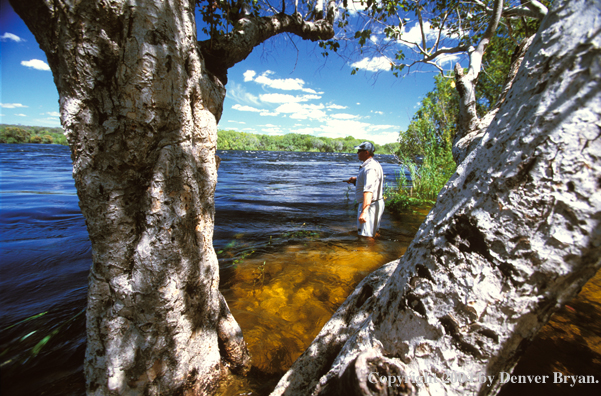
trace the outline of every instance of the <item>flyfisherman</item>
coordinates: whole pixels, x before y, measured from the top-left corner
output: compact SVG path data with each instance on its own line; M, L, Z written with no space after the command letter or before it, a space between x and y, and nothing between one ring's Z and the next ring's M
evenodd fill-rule
M357 215L357 221L358 235L373 238L380 227L380 222L385 206L383 198L383 181L384 177L382 168L378 161L373 158L375 149L374 145L370 142L366 141L353 148L357 150L358 158L363 162L361 166L357 177L352 177L344 182L355 184L356 188L355 194L356 200L359 204Z

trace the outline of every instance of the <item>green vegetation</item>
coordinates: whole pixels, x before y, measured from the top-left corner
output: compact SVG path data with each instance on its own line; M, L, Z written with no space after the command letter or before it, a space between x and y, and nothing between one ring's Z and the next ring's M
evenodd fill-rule
M402 173L397 179L395 185L386 187L387 209L397 213L409 211L414 207L434 203L436 197L455 170L456 166L452 157L452 142L456 132L459 107L459 100L452 75L437 75L435 79L435 89L426 95L406 131L400 131L398 156L411 173L411 182ZM534 34L538 28L539 21L527 20L514 20L511 24L501 25L487 48L483 58L483 67L476 89L477 107L478 115L482 117L493 108L503 88L510 69L512 59L509 55L524 38Z
M387 198L387 208L396 213L410 211L412 207L433 204L438 194L455 170L456 165L452 157L452 144L456 132L459 107L459 99L452 74L435 76L435 89L426 95L407 129L400 132L398 156L409 171L411 180L407 179L403 172L399 175L394 186L388 186L386 194ZM478 109L479 115L484 115L491 109L500 93L509 69L510 59L507 55L515 46L514 42L507 37L495 36L482 62L487 66L477 86Z
M327 152L350 153L355 152L354 147L365 141L349 136L342 138L338 138L316 137L311 135L291 133L277 136L263 135L241 132L230 130L219 130L218 135L217 148L220 150L252 150L279 151L320 152ZM398 143L390 143L382 146L375 144L377 154L394 154L398 148Z
M409 170L411 181L407 179L402 171L397 179L395 185L388 186L385 194L387 208L393 212L399 213L408 211L415 206L433 204L438 194L455 170L456 166L452 156L452 140L455 133L458 108L458 95L455 89L453 80L440 75L435 78L435 89L426 95L406 131L400 131L398 156L403 164Z
M218 130L217 149L222 150L254 150L279 151L326 152L355 152L354 147L364 141L350 136L343 138L331 138L292 133L278 136L263 135L227 130ZM30 126L21 126L0 124L0 143L31 143L68 145L67 141L62 128L54 128ZM378 145L374 143L378 154L394 154L398 149L398 143L391 143L384 145Z
M64 132L62 128L41 127L33 126L20 126L0 124L0 143L26 143L49 144L55 144L68 145Z

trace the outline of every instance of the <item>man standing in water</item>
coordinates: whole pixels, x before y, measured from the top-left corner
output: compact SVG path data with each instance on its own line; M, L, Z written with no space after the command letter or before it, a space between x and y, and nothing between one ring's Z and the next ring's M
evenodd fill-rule
M363 163L360 167L358 176L349 178L346 182L353 183L356 187L356 200L359 204L357 226L359 236L374 238L379 228L382 215L385 206L383 198L383 180L384 178L382 166L373 158L375 149L373 144L366 141L355 147L357 151L358 157Z

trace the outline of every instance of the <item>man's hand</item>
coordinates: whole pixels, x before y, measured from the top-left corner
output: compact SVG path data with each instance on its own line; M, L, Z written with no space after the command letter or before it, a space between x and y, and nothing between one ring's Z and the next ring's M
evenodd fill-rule
M358 178L354 177L350 177L348 180L344 180L344 182L346 182L350 184L352 183L352 184L356 185L356 179Z
M360 223L366 223L367 221L367 216L366 214L368 209L372 202L373 193L369 192L364 192L363 198L364 196L364 198L362 206L362 210L358 219Z
M360 223L366 223L367 221L365 208L361 213L358 219Z

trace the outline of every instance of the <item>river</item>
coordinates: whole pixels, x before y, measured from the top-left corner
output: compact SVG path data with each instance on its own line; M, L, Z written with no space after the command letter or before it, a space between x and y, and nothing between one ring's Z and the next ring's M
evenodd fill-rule
M367 273L402 254L423 219L425 212L400 218L384 214L380 239L372 246L359 243L356 237L354 191L344 180L357 174L359 163L356 154L218 151L221 161L215 198L216 210L214 244L220 262L221 289L243 330L253 356L254 376L233 385L231 389L260 387L275 380L304 349L352 289ZM0 324L0 337L2 373L2 394L38 394L42 388L46 394L81 394L82 375L81 368L85 347L85 321L83 311L86 305L87 277L91 262L91 248L71 173L72 169L69 148L58 145L16 145L0 144ZM388 181L392 183L399 168L392 156L378 156Z
M307 346L335 310L363 277L383 264L402 256L428 210L397 217L385 212L380 237L373 245L356 240L354 190L341 180L357 174L359 164L356 154L272 152L218 151L221 161L215 198L216 210L214 245L219 257L221 280L220 289L241 326L253 358L253 369L247 378L233 377L220 388L221 395L267 395L278 379ZM84 391L82 367L85 348L85 318L87 276L91 263L91 248L72 178L69 148L57 145L0 145L0 358L3 395L81 395ZM376 156L383 166L387 182L392 183L400 169L392 156ZM586 346L586 342L576 339L574 345Z

